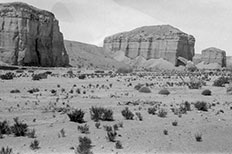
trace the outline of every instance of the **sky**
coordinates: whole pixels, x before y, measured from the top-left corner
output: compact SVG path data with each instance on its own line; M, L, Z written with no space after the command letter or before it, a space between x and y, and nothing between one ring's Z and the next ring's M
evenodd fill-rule
M232 56L232 0L20 0L42 9L48 10L53 12L59 21L61 31L64 35L65 39L88 43L89 43L101 46L105 37L119 32L128 31L138 27L145 26L154 25L169 24L181 30L186 33L193 35L196 39L195 48L195 52L199 53L204 49L211 47L215 47L226 51L227 55ZM15 0L0 0L0 2L11 2Z

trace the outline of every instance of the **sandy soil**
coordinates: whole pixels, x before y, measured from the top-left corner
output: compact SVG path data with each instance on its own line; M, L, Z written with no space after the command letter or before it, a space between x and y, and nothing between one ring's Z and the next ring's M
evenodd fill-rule
M27 123L30 129L35 129L40 148L37 150L31 150L29 146L34 139L26 137L15 137L12 135L4 135L0 142L0 148L8 146L13 149L13 152L22 154L29 153L74 153L73 147L77 147L79 143L78 136L86 136L91 139L93 147L91 150L93 153L120 154L135 153L139 154L170 153L232 153L232 113L230 108L232 107L232 95L226 94L226 87L213 87L212 82L217 77L212 77L211 81L207 81L207 85L199 89L190 89L186 86L177 86L169 87L164 83L169 82L183 82L179 78L173 77L170 79L132 76L121 76L84 79L62 77L60 76L68 71L64 70L58 73L59 77L53 77L49 75L47 79L43 79L38 81L33 81L30 73L25 71L28 77L21 77L10 80L0 80L0 121L6 120L13 125L13 118L18 117L20 121ZM108 108L113 110L114 114L114 121L109 122L105 121L100 121L101 125L99 130L95 127L95 123L90 117L89 108L93 106L99 106ZM185 101L193 103L197 101L205 101L214 105L206 112L197 110L192 103L191 110L180 116L174 114L171 110L172 106L177 106ZM55 107L67 107L67 105L74 108L82 109L85 113L84 119L85 123L81 124L70 121L66 113L63 114L54 110ZM104 125L113 125L121 122L123 123L123 128L119 128L116 139L121 141L123 149L116 149L114 142L109 142L106 138L106 132L103 128ZM150 101L162 102L161 107L167 110L167 117L163 118L154 115L148 114L148 108L153 106L149 103ZM140 112L143 118L140 122L137 117L132 120L125 120L121 112L126 106L133 112ZM141 93L133 88L139 83L158 83L151 87L151 93ZM90 134L82 134L77 130L77 126L86 124L90 126ZM169 96L157 94L164 86L171 92ZM200 93L205 89L209 89L213 92L211 96L204 96ZM197 143L195 136L198 133L202 134L202 141ZM31 94L26 92L33 88L37 88L41 91ZM129 101L137 101L139 105L125 105ZM59 137L59 133L62 128L65 132L65 137ZM15 89L20 90L20 93L9 93ZM177 127L172 125L172 121L178 121ZM81 90L81 94L75 93L78 88ZM163 130L168 130L168 135L164 135ZM54 95L50 91L53 89L57 91ZM88 87L89 83L95 86ZM97 83L101 88L96 88ZM61 92L63 87L66 92ZM74 93L69 93L72 88ZM128 86L130 82L133 86ZM82 93L86 90L86 94Z

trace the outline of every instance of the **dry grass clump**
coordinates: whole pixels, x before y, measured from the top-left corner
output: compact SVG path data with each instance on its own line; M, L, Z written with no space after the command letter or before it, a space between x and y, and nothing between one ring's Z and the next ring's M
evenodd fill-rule
M0 75L0 78L3 80L12 80L15 76L15 74L11 72L7 72L6 74Z
M83 117L84 119L84 115L85 113L80 109L75 109L75 110L70 112L70 113L67 114L70 119L70 121L79 123L83 123L84 121Z
M86 123L84 126L79 125L78 127L77 125L77 128L80 132L84 134L88 134L89 132L89 127Z
M91 146L92 142L88 137L79 137L79 144L76 149L75 152L75 154L94 154L91 152L92 144Z
M229 78L227 77L221 76L223 77L220 77L214 81L213 86L221 87L225 87L225 84L229 84Z
M170 93L167 89L163 89L159 91L159 94L164 95L169 95Z
M40 148L39 145L39 141L35 139L36 140L34 140L31 142L30 147L32 150L36 150Z
M201 111L208 111L209 105L207 102L201 101L197 101L194 105L196 109L197 109Z
M111 121L115 120L113 118L113 111L110 109L105 108L101 107L91 107L90 110L91 119L95 121L100 121L98 120L107 121Z
M134 115L133 112L130 111L128 107L125 108L125 109L121 111L121 113L126 120L133 120Z
M205 96L211 96L211 91L209 89L205 89L204 92L203 90L201 94Z
M13 154L13 152L12 148L10 148L7 146L6 148L4 147L1 148L0 153L1 154Z
M144 93L151 93L151 91L149 87L143 86L145 87L140 88L139 91L139 92Z

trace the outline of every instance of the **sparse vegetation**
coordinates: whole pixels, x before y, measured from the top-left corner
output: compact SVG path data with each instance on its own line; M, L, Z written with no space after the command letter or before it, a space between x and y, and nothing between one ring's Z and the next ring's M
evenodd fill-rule
M116 149L123 149L122 143L120 141L116 141L115 146Z
M91 119L95 121L100 121L98 120L107 121L111 121L115 120L113 118L113 111L111 109L107 109L102 107L91 107L90 110Z
M157 114L159 118L160 117L165 118L167 115L167 111L165 109L161 108L158 112Z
M126 120L133 120L134 114L130 111L128 107L125 108L125 109L121 111L121 112L123 116Z
M19 122L18 117L16 117L15 119L14 117L14 122L15 122L13 126L11 126L11 132L17 137L22 136L26 136L28 131L28 125L25 123Z
M85 115L84 111L83 111L80 109L74 109L76 110L72 111L71 112L67 114L70 119L70 121L79 123L83 123L84 121L84 113Z
M36 150L40 148L39 145L39 141L35 139L36 140L34 140L31 142L30 147L32 150Z
M88 137L79 137L79 144L75 151L75 154L94 154L91 152L92 144L91 146L92 142Z
M27 136L30 138L36 138L35 129L30 129L32 130L28 130Z
M89 132L89 126L86 124L82 126L81 125L77 126L77 128L80 132L84 134L88 134Z
M201 111L208 111L209 106L208 103L207 103L203 101L197 101L194 105L196 109L197 109Z
M202 134L200 133L196 133L195 136L196 141L198 142L202 142Z
M15 74L11 72L7 72L6 74L0 75L0 78L3 80L12 80L15 76Z
M95 125L96 128L99 129L101 124L100 122L96 122Z
M222 87L226 86L225 85L225 84L229 84L229 78L223 76L221 77L220 77L214 81L213 86Z
M140 112L137 112L135 113L139 120L140 121L144 120L143 119L143 118Z
M6 148L4 147L1 148L0 153L1 154L13 154L13 152L12 148L10 148L7 146Z

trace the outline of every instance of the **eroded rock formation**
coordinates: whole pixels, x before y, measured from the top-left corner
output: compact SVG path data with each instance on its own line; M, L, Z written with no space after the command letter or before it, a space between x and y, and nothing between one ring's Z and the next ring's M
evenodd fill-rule
M178 29L173 27L169 25L161 25L159 26L149 26L138 28L134 30L127 32L121 33L105 38L104 43L104 48L108 51L113 53L117 51L123 51L128 58L134 59L139 56L143 56L146 60L153 59L157 59L162 58L170 62L175 65L180 65L181 63L176 59L179 57L183 57L187 59L187 60L191 60L194 55L194 51L195 39L194 37L183 32Z
M220 49L213 47L209 47L211 48L208 48L204 50L202 50L201 61L205 63L204 64L216 63L220 65L222 67L226 67L226 52Z
M69 63L69 58L64 47L63 36L59 29L58 22L52 13L47 11L41 10L27 4L23 3L16 2L14 3L6 3L0 4L0 60L6 63L15 65L36 66L43 66L47 67L56 66L67 66Z

